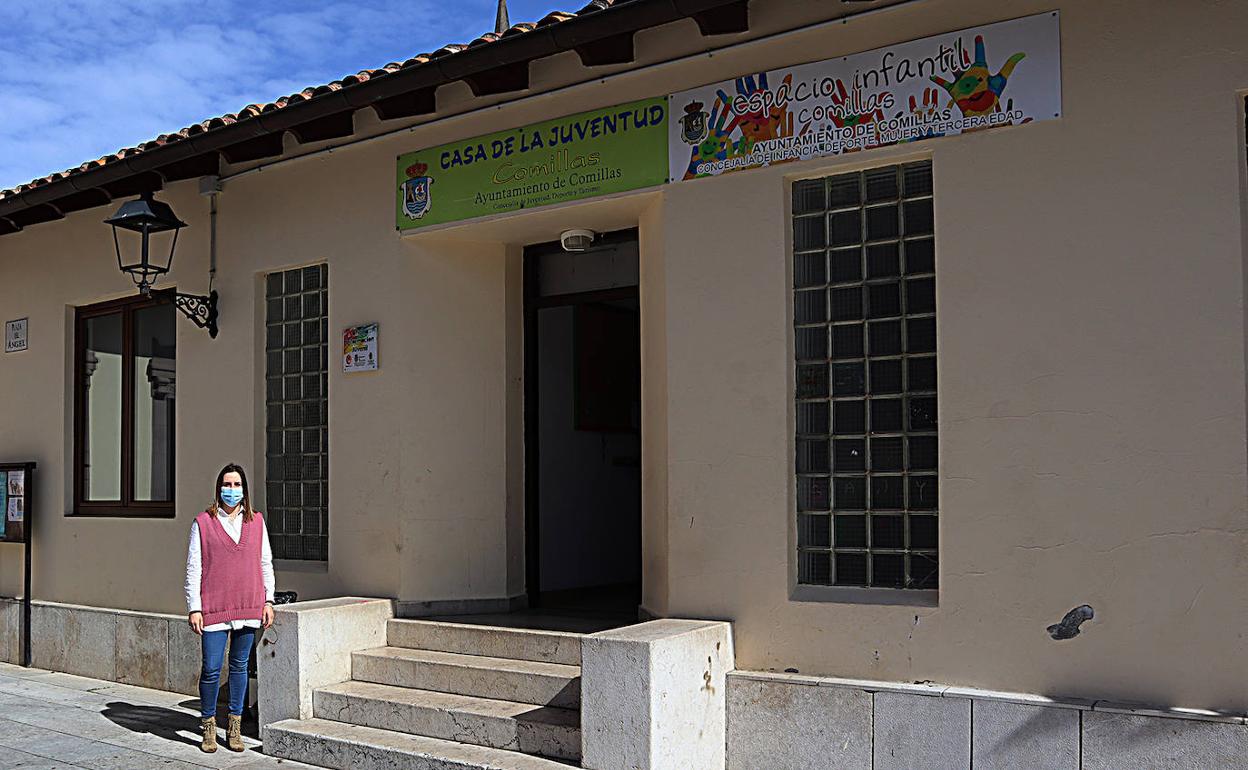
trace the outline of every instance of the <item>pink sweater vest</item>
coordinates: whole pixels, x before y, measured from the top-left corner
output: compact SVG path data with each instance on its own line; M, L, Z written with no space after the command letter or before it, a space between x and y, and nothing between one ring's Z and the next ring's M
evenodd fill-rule
M255 512L252 521L242 523L240 540L236 544L225 531L217 519L215 512L205 511L196 517L201 546L201 559L202 567L200 589L204 625L208 626L234 620L261 620L266 596L261 568L262 538L262 518L260 512Z

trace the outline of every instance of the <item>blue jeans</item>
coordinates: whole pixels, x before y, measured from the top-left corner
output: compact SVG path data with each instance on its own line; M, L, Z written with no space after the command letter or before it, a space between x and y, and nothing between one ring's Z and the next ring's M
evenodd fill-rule
M227 638L230 642L228 686L229 694L229 714L242 715L248 681L248 664L257 629L245 627L237 630L205 631L202 635L202 657L203 663L199 683L202 718L215 717L219 687L220 674Z

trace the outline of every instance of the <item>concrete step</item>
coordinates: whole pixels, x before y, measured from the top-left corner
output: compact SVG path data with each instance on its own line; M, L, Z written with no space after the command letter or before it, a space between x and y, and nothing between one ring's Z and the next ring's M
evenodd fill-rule
M580 668L576 666L395 647L386 647L352 653L352 679L360 681L529 704L580 709Z
M395 619L388 621L387 632L389 646L573 665L580 665L583 634L445 622Z
M265 754L337 770L390 770L396 768L411 768L421 770L568 770L569 765L554 760L498 749L313 718L306 720L286 720L264 726L263 741Z
M573 761L580 760L579 712L571 709L541 706L364 682L354 681L329 686L314 692L314 717L371 727Z

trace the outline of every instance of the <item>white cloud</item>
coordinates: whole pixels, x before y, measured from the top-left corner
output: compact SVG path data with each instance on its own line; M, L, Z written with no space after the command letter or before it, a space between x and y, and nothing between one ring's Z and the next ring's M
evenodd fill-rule
M493 26L495 0L394 0L390 4L368 5L350 2L259 2L244 0L2 0L0 10L0 189L11 187L226 112L236 112L248 103L261 102L454 42L465 42ZM545 11L546 3L510 2L513 20L539 18Z

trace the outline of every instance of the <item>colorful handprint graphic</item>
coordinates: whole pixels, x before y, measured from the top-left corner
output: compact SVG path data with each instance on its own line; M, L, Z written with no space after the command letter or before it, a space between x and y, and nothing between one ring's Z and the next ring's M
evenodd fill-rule
M929 77L933 82L945 89L965 117L984 116L1000 110L1000 98L1015 67L1025 56L1023 52L1016 53L1007 60L997 75L991 75L987 65L984 38L978 34L975 38L975 61L960 72L955 72L953 81L948 81L937 75Z
M690 162L683 178L688 179L698 176L698 167L709 161L722 161L728 158L749 155L757 142L794 135L794 121L787 104L772 104L744 110L729 119L734 99L718 88L708 125L706 138L692 148ZM754 76L736 77L735 84L738 97L747 99L755 93L770 91L766 72ZM783 79L786 90L791 87L792 75L788 74ZM808 122L800 131L804 134L809 128ZM739 136L733 141L734 133Z

